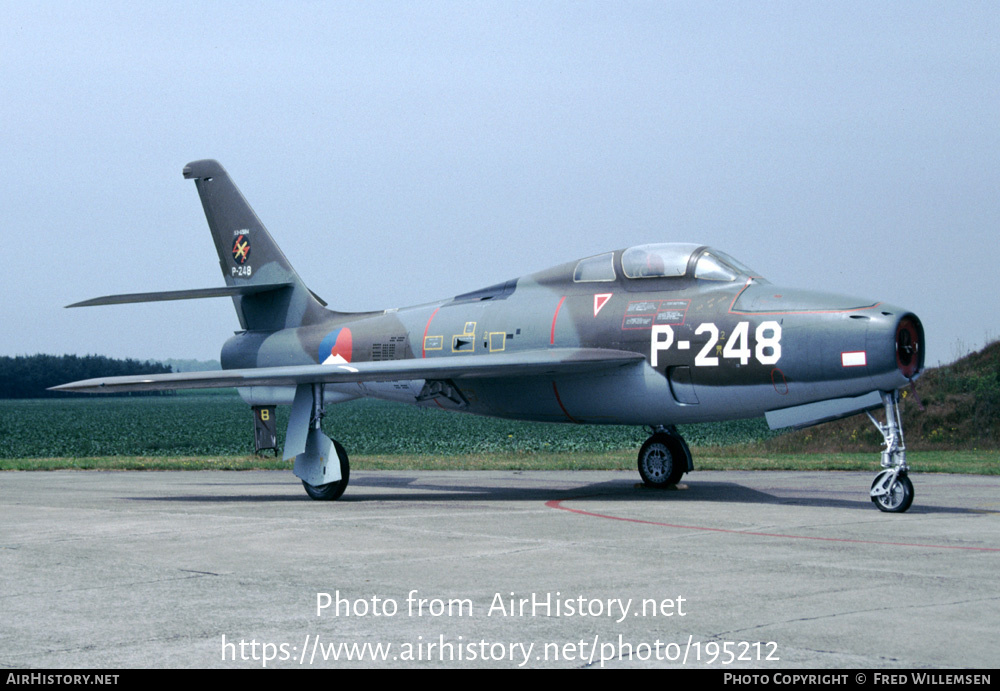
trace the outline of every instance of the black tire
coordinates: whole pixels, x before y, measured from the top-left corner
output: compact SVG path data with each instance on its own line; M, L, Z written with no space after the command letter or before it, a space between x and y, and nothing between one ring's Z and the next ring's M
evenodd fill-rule
M638 469L643 481L646 486L654 488L665 488L678 483L687 469L687 459L682 440L669 434L658 433L651 436L642 446L638 455Z
M317 486L310 485L304 481L302 483L308 496L314 500L327 501L332 501L337 499L344 493L349 481L349 460L346 451L340 443L335 440L332 440L340 462L340 468L342 477L340 481Z
M889 494L871 497L871 501L883 512L900 513L907 511L910 507L914 498L914 491L912 483L907 474L902 473L897 478L892 490ZM879 481L881 474L872 482L872 489Z

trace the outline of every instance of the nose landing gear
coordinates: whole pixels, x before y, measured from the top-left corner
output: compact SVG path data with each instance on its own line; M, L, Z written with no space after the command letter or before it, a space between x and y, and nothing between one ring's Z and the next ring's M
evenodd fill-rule
M871 501L882 511L901 513L910 509L914 496L913 486L908 476L908 467L906 463L905 445L898 402L899 391L880 393L885 410L886 424L879 423L870 413L866 413L872 422L883 435L885 447L881 454L881 465L883 469L873 481L870 492Z

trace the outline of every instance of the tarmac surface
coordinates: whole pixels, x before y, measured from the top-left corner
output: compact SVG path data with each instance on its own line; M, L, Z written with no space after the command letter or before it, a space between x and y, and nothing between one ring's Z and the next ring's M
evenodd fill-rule
M866 497L874 472L695 472L685 477L686 490L656 491L639 486L636 472L356 472L340 502L312 502L289 472L58 472L0 472L0 666L16 668L491 667L710 667L732 669L997 667L1000 663L1000 477L911 474L917 496L908 514L882 514Z

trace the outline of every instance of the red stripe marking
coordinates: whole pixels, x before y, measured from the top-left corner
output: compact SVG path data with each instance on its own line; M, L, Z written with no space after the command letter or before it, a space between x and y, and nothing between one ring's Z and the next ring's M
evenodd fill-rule
M1000 552L1000 548L924 544L892 542L794 535L758 532L664 523L639 519L625 518L565 507L561 505L564 500L548 500L544 506L582 515L620 521L688 530L725 533L741 535L795 539L877 545L979 551Z
M426 351L424 346L426 341L427 336L430 324L440 308L440 307L434 310L427 322L425 326L422 343L422 358L426 358Z
M820 310L801 310L783 311L765 312L734 310L733 307L740 297L752 283L754 277L751 277L733 299L729 308L729 313L749 316L760 315L766 316L779 315L808 314L833 314L867 310L876 308L881 305L881 301L868 306L863 306L840 309Z
M556 382L553 381L553 388L557 402L559 406L564 414L571 422L579 424L579 421L573 418L568 412L562 402L557 388Z
M554 345L555 332L556 322L559 312L567 296L562 296L556 308L553 318L551 327L550 338L550 345Z

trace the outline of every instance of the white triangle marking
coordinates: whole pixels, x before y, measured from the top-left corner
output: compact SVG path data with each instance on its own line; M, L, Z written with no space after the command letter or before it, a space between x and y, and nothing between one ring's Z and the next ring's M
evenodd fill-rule
M613 294L609 293L607 294L594 294L594 317L596 317L606 303L609 301Z

